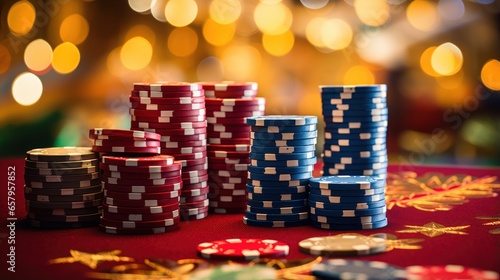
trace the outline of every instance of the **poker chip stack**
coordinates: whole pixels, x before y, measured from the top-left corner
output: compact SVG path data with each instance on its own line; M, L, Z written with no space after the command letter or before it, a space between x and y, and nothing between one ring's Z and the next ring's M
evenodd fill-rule
M132 129L154 132L161 135L161 154L174 156L176 160L182 162L182 173L183 187L180 199L180 212L182 220L195 220L205 218L208 214L208 196L209 189L207 184L208 178L207 166L206 137L207 126L205 108L205 97L201 85L178 82L167 82L157 84L135 83L130 97L131 107L130 112Z
M340 230L352 230L373 229L385 227L388 223L386 216L385 185L385 178L373 176L347 175L340 175L338 176L325 176L318 178L312 178L309 183L309 195L308 202L310 214L309 216L312 226L323 229Z
M359 86L320 86L322 101L322 107L325 124L325 140L323 160L324 164L323 175L372 175L386 177L387 160L386 139L388 120L388 111L386 103L387 85L361 85Z
M316 162L315 151L315 146L317 139L317 116L264 116L247 118L247 122L251 127L251 133L252 143L250 155L251 162L248 168L248 182L246 186L248 194L247 210L243 219L244 223L251 226L274 227L285 227L305 225L309 224L308 217L308 210L306 202L308 191L308 184Z
M245 118L264 115L265 99L256 97L258 84L250 82L243 83L229 82L223 83L201 83L206 95L208 147L208 152L210 197L210 210L215 213L244 213L246 205L246 193L245 189L249 159L250 145L250 128L245 122Z
M160 150L160 135L152 132L130 130L93 128L89 132L89 138L93 141L92 150L103 153L100 165L101 176L104 192L104 198L102 216L98 227L103 231L112 234L155 234L174 230L179 227L179 198L182 186L181 173L181 163L175 162L173 156L159 156Z
M75 228L95 226L99 223L103 193L99 173L99 155L84 147L55 147L29 150L26 155L24 176L25 182L24 190L28 215L27 221L31 226L43 228Z

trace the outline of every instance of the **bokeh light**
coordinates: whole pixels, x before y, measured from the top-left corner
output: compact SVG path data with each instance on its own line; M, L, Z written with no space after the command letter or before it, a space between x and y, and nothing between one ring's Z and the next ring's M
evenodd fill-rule
M455 45L451 43L447 42L439 46L434 50L432 54L431 59L432 68L439 74L448 76L456 74L461 69L463 62L463 56L461 50Z
M462 18L464 16L465 12L465 6L463 2L463 0L439 0L438 5L438 10L441 16L442 17L449 20L458 20Z
M120 59L122 63L127 69L132 70L138 70L142 69L147 66L150 62L152 58L153 50L152 46L149 41L142 37L137 36L128 40L122 47L120 53Z
M193 0L171 0L166 3L165 9L165 17L168 22L172 25L177 27L181 27L186 26L192 23L196 17L198 12L198 7L197 3Z
M52 48L48 42L42 39L38 39L31 42L26 48L24 54L24 61L26 65L31 71L36 72L43 72L48 69L51 65L53 57L53 53Z
M7 23L11 32L17 36L22 36L27 34L33 27L35 20L36 16L36 12L34 6L30 2L26 1L18 1L10 8L7 17Z
M176 56L183 57L191 55L196 49L198 45L198 37L196 33L192 28L188 27L180 27L182 28L177 28L173 30L170 34L168 38L168 42L167 43L169 51Z
M367 67L359 65L357 65L348 69L345 74L343 81L343 83L347 85L368 84L373 84L375 83L375 79L373 73Z
M432 30L436 27L439 22L439 15L436 4L434 2L425 0L417 0L410 3L407 8L406 12L407 18L410 24L415 28L422 31L428 31Z
M223 25L216 22L209 17L204 23L202 32L204 37L207 42L215 46L222 46L226 45L233 39L235 32L236 28L235 24L225 24Z
M199 64L196 71L197 75L197 79L200 81L219 81L223 80L224 76L224 67L221 61L217 57L211 56L203 59Z
M500 61L494 59L490 59L492 60L487 61L482 68L481 73L481 80L485 86L492 90L499 91L500 91Z
M167 0L154 0L151 2L151 6L150 10L153 17L157 20L161 22L165 22L167 21L165 13L166 3L167 5Z
M322 36L322 32L321 31L327 19L322 17L315 17L307 24L306 31L306 37L309 42L313 45L320 48L325 47Z
M129 3L130 8L136 12L145 14L146 13L150 10L153 0L128 0L128 5Z
M240 17L242 9L242 5L240 0L213 0L210 4L209 10L210 18L216 22L220 24L228 24L233 23Z
M80 44L87 38L89 31L89 25L86 19L82 16L78 14L74 14L65 18L60 27L60 36L63 42L70 42L76 45Z
M437 77L441 75L435 71L432 65L431 60L433 54L435 49L437 48L436 46L432 46L432 47L427 48L422 54L420 58L420 66L423 71L428 75L433 77Z
M328 4L329 0L300 0L300 1L304 7L311 9L320 9L324 7Z
M256 48L249 45L232 45L227 47L222 54L221 60L224 66L225 80L237 80L241 81L250 80L258 70L260 65L261 57L260 52Z
M43 85L40 79L32 73L26 72L22 73L16 77L12 85L12 95L15 101L19 104L25 106L29 106L37 102L40 98L42 94L43 90Z
M292 24L293 18L292 14L289 8L279 1L279 3L271 4L264 2L260 2L256 7L254 11L254 20L258 28L261 32L273 35L281 34L285 32L289 29Z
M266 51L270 54L274 56L283 56L289 53L292 49L294 45L295 39L294 34L290 31L285 32L285 33L277 35L263 34L262 41L263 46Z
M154 31L148 26L143 24L137 24L139 25L135 25L128 30L126 34L125 39L128 40L134 37L140 36L147 40L152 46L154 46L156 42L156 35Z
M354 3L355 12L362 23L371 26L380 26L384 24L389 20L390 16L390 12L388 3L384 0L355 0Z
M324 46L333 50L338 50L346 48L350 44L353 35L352 30L348 24L344 21L340 19L333 18L325 21L321 29L321 36Z
M11 62L11 55L8 49L2 44L0 44L0 74L4 73L5 72L9 69Z
M69 42L66 42L59 45L54 49L53 54L52 65L55 71L61 74L67 74L72 72L76 69L79 64L80 60L80 53L77 47L73 44Z

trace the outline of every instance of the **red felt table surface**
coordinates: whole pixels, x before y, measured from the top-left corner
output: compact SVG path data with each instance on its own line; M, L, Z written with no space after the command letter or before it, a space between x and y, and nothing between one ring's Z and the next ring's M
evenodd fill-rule
M87 274L93 270L79 263L65 264L48 264L49 260L68 256L71 249L94 253L119 249L122 256L133 257L136 263L141 263L147 258L179 259L190 258L197 258L196 246L200 242L231 238L263 238L280 240L291 246L287 260L303 259L309 256L299 252L298 242L308 237L340 234L347 232L316 229L308 226L289 228L262 228L243 225L241 214L223 215L211 215L203 220L182 222L179 230L161 235L117 236L103 233L94 228L63 230L49 230L15 227L15 273L8 272L7 255L9 251L8 237L10 233L6 227L7 219L7 170L9 166L16 166L16 217L21 221L26 215L23 191L23 175L24 163L22 159L2 159L0 163L0 183L3 187L0 193L1 208L0 252L1 258L0 279L85 279ZM500 235L490 234L488 230L494 228L481 225L487 221L475 218L479 216L498 216L500 212L500 199L496 197L472 199L450 211L427 212L411 208L394 207L386 213L390 224L383 229L354 231L366 235L377 233L392 233L401 238L422 238L421 249L415 250L396 249L385 253L371 256L357 257L357 259L381 261L400 266L421 265L438 265L455 264L500 272ZM411 170L421 174L428 172L440 172L446 175L457 174L467 174L473 176L500 176L500 169L492 168L468 168L453 166L389 166L389 172ZM463 231L468 235L445 234L432 238L419 233L397 233L396 231L405 229L405 225L423 225L430 222L435 222L447 226L471 225ZM104 271L118 264L114 262L104 262L94 271Z

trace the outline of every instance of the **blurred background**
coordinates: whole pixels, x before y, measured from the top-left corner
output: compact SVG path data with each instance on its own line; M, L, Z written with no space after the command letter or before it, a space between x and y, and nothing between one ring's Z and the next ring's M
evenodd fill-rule
M94 127L130 128L128 96L134 82L176 81L256 81L259 85L259 96L267 98L266 114L288 114L317 115L322 123L319 84L361 84L384 83L388 85L389 125L388 140L389 158L392 163L500 165L500 5L498 0L441 0L437 1L369 0L166 0L91 1L75 0L9 1L2 0L0 6L0 157L23 157L26 151L33 148L69 145L89 146L88 129ZM322 139L320 132L317 147L321 147Z

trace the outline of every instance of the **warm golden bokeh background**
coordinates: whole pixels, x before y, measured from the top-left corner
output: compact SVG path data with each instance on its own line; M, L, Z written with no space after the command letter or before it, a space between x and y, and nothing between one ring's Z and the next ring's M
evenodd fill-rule
M216 81L221 80L254 81L259 82L259 95L267 98L266 114L306 114L322 117L318 84L388 83L389 121L388 147L391 162L500 165L500 3L494 0L441 0L437 1L373 0L164 0L94 1L72 0L49 0L45 1L5 1L1 2L0 59L0 157L22 156L26 150L37 147L69 145L89 145L87 134L90 127L129 128L128 97L133 82L176 81Z

